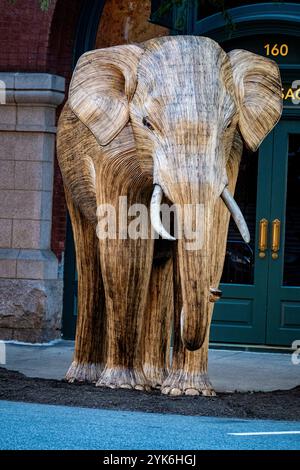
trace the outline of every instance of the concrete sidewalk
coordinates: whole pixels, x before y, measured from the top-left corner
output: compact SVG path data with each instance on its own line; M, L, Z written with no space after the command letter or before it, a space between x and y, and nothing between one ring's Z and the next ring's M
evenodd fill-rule
M289 389L300 385L300 365L294 365L291 360L291 354L260 352L252 352L211 349L209 353L209 375L214 387L218 391L269 391L281 389ZM49 346L26 345L6 343L6 368L18 371L30 377L37 377L51 379L63 379L66 372L71 362L74 348L74 341L61 341Z

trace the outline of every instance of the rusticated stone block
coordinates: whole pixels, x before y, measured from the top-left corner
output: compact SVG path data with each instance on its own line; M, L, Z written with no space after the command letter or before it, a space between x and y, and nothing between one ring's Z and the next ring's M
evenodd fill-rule
M61 338L61 334L60 330L54 329L53 330L49 329L18 329L10 330L11 332L9 336L9 330L5 331L5 329L0 328L0 339L5 340L12 340L21 342L32 343L47 343L56 339Z
M15 164L15 189L22 190L37 190L52 191L52 178L53 174L52 165L50 162L43 162L21 161L16 161ZM5 162L8 163L13 163L15 162Z
M24 220L13 220L12 243L15 248L36 249L47 249L50 244L50 239L51 225L50 221L44 221ZM0 220L0 247L1 245L1 218Z
M0 189L14 189L15 171L15 162L11 160L7 160L7 161L1 159L0 162Z
M62 306L62 292L63 288L61 280L48 280L44 281L24 280L0 279L0 339L14 339L19 341L32 342L45 342L60 337Z
M16 265L20 250L16 249L9 249L1 248L0 251L0 278L15 278L16 276Z
M8 219L0 219L0 248L10 248L12 243L12 220Z
M17 262L17 278L24 279L57 279L58 275L58 264L57 259L51 251L47 250L24 250L26 249L20 251Z

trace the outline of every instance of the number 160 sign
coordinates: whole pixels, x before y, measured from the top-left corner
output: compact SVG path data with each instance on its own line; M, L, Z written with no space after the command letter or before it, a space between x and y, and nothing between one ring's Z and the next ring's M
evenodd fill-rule
M288 55L289 49L287 44L282 44L280 45L276 44L272 45L270 44L266 44L264 47L265 50L266 48L266 55L275 57L280 55L284 57Z

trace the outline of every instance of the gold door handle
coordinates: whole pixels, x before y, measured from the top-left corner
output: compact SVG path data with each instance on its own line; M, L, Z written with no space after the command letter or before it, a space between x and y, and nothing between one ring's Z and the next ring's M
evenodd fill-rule
M279 219L274 219L272 223L272 259L275 260L279 258L278 252L280 248L280 231L281 223Z
M267 250L268 246L268 220L264 218L260 220L259 229L259 257L264 259L266 255L265 251Z

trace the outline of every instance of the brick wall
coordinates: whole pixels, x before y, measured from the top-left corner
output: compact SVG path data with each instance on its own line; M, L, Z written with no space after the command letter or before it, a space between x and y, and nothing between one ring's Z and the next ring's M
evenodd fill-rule
M44 12L40 9L38 0L17 0L13 5L7 0L0 0L0 37L1 41L0 56L0 71L47 72L70 76L73 50L73 42L80 8L85 0L52 0L48 11Z
M25 2L21 0L17 0L15 4L11 4L6 0L0 0L0 11L1 9L0 24L1 45L0 54L0 71L29 71L33 72L46 70L47 58L48 39L50 34L52 17L56 6L57 1L53 1L51 7L47 13L41 11L37 0L29 0Z
M73 48L77 22L81 6L84 0L52 0L49 10L45 12L41 11L38 0L16 0L16 4L11 4L6 0L0 0L1 15L0 20L0 71L35 72L47 72L60 75L65 77L67 88L72 71ZM59 259L64 248L66 223L66 209L61 177L57 162L55 159L54 178L53 205L52 248Z
M52 22L51 33L49 38L47 58L47 70L51 72L66 77L66 92L67 92L72 72L73 49L77 23L80 11L80 7L84 0L64 0L58 2L53 17ZM54 167L53 209L51 247L54 252L60 259L65 247L66 223L66 207L62 179L57 160L55 158ZM58 108L58 117L62 107Z

